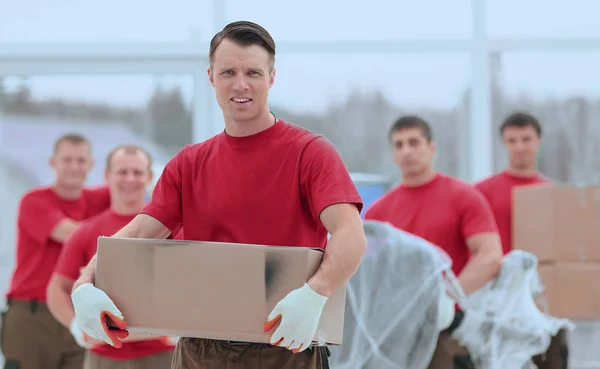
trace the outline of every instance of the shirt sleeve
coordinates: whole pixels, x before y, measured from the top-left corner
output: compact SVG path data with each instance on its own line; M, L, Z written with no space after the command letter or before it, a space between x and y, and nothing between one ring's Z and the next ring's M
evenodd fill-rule
M53 230L63 220L68 218L63 211L50 201L44 199L31 196L25 196L21 201L19 208L18 224L20 228L36 241L41 244L45 244L49 240Z
M86 257L87 251L92 245L94 241L90 237L86 226L82 225L67 238L64 243L58 260L54 272L59 275L70 279L75 280L79 277L81 268L87 265L88 261Z
M301 187L303 196L315 220L320 222L320 214L327 207L333 204L340 203L350 203L355 205L360 213L362 209L363 203L342 159L338 152L332 143L323 137L319 137L311 142L307 145L301 159L300 169L301 173Z
M173 232L182 222L182 166L186 148L184 148L169 161L165 167L154 189L150 200L139 213L150 215L159 221L166 227Z
M475 189L484 196L485 199L489 201L489 196L488 185L485 183L487 182L481 181L483 182L479 182L474 185Z
M474 188L468 188L462 193L461 200L463 203L461 222L461 229L463 236L467 239L472 236L481 233L498 232L497 226L491 209L487 201L481 193Z

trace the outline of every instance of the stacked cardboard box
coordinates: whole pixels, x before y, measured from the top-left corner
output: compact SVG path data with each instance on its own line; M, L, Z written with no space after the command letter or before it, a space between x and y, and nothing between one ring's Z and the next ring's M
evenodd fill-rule
M550 314L555 316L573 319L593 319L600 318L600 256L600 187L591 186L581 187L566 185L548 185L517 188L513 193L513 244L515 249L521 249L536 255L539 261L539 273L544 286Z

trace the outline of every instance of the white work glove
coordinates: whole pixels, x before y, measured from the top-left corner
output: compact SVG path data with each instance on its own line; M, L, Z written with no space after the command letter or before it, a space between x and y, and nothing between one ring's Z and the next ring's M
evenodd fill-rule
M86 340L86 336L84 332L80 329L77 323L77 319L73 318L70 324L69 329L77 344L81 347L86 349L90 347L90 346Z
M277 304L269 315L268 320L265 324L264 331L268 332L280 321L279 325L272 334L270 338L271 345L283 347L293 351L294 353L301 352L308 348L311 344L317 329L321 314L328 297L319 295L315 292L305 283L303 287L293 290L280 301Z
M455 301L451 297L444 293L440 300L439 305L438 315L437 319L439 331L443 331L449 327L454 319L455 315Z
M126 329L126 323L122 314L105 292L97 288L90 283L86 283L74 290L71 296L75 312L75 318L80 329L91 338L103 341L116 348L121 348L123 344L122 340L126 338L130 334ZM109 329L109 322L112 323Z

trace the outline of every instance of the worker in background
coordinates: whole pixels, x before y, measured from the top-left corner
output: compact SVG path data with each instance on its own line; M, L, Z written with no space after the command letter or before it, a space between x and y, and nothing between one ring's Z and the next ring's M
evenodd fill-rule
M80 222L108 208L110 199L108 188L104 186L93 189L83 188L87 176L94 164L91 153L91 145L85 137L77 134L68 134L59 138L54 144L53 152L49 162L55 173L55 181L53 185L36 188L29 191L20 199L17 227L16 264L6 296L7 300L7 311L3 314L1 347L5 360L5 368L32 369L48 368L65 369L81 369L85 352L75 341L69 332L51 314L47 305L46 289L64 242L79 226Z
M501 172L479 182L475 186L483 195L490 205L495 217L501 238L503 251L505 255L513 249L512 240L512 199L513 189L520 186L526 186L550 183L550 181L537 171L537 159L542 137L542 127L538 120L532 115L521 112L517 112L510 115L505 119L500 128L500 135L508 156L508 167ZM540 355L532 358L539 369L559 369L566 368L568 356L567 333L563 328L553 337L550 345L545 355Z
M130 238L163 238L183 222L186 240L258 244L278 246L319 248L324 250L323 261L314 275L303 285L287 294L270 313L265 311L265 331L270 333L270 344L183 337L177 344L172 369L199 369L212 368L267 369L296 368L317 369L328 368L329 352L327 347L311 345L322 311L329 297L352 276L359 266L366 248L366 240L360 216L362 201L338 152L327 139L278 118L269 111L268 93L275 80L275 43L266 29L254 23L242 21L229 24L214 36L210 43L208 77L223 113L225 130L206 141L185 147L167 164L156 186L150 201L132 221L114 236ZM102 310L110 311L117 319L116 325L125 330L123 316L105 292L94 286L96 263L95 256L75 283L72 298L77 320L81 328L92 337L117 345L122 331L106 333L106 324L101 320Z
M402 176L402 182L376 201L365 212L364 219L387 222L395 227L418 236L438 246L446 252L452 261L452 269L466 295L482 287L496 276L501 267L502 255L500 241L491 210L482 195L472 186L457 179L436 172L434 168L435 144L430 126L425 120L417 116L404 116L395 121L389 132L393 153L393 159L400 169ZM461 346L449 335L462 316L460 310L453 319L447 320L449 326L442 326L437 345L429 368L473 368L472 363L465 348ZM457 366L452 367L454 361Z
M174 346L168 339L157 337L149 338L130 336L119 350L102 341L94 343L86 341L84 333L78 326L70 296L75 280L79 277L80 269L86 266L96 252L98 236L111 236L131 221L145 205L146 188L151 183L153 174L151 169L152 161L150 154L141 147L128 145L118 147L109 153L106 163L105 177L111 193L110 208L83 223L81 227L68 238L48 287L48 304L51 312L64 327L68 328L75 339L82 347L90 349L86 352L84 369L127 369L166 369L170 368Z

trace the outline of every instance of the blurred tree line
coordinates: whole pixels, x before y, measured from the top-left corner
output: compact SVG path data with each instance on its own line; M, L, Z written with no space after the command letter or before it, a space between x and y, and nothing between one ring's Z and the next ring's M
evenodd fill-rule
M351 93L345 102L331 105L325 113L296 112L281 106L271 106L278 117L326 136L336 145L350 171L385 174L397 179L397 170L391 160L387 135L389 127L396 118L404 114L419 114L431 123L438 152L435 165L442 172L455 176L461 176L461 162L465 162L465 154L469 99L469 94L467 90L453 109L426 108L415 111L406 109L388 100L380 93L373 94ZM525 110L537 116L543 124L543 143L539 161L540 170L552 179L563 182L592 183L600 182L600 100L594 100L584 97L576 97L560 100L534 100L523 97L517 99L506 97L498 83L493 81L492 100L492 113L495 126L494 150L495 170L502 170L507 163L498 135L499 127L503 118L514 110ZM136 108L122 108L101 104L81 103L56 99L41 101L34 100L29 89L25 84L11 94L5 91L0 80L0 109L7 114L21 114L73 118L89 121L118 121L144 137L152 140L172 154L189 142L192 135L192 114L179 89L164 89L158 85L144 107Z

